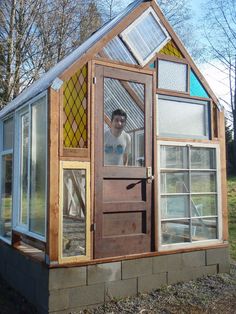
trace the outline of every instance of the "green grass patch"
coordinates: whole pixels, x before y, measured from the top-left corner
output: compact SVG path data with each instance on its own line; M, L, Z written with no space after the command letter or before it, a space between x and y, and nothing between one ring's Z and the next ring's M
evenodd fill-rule
M229 177L228 180L228 206L229 214L228 212L229 222L229 236L230 250L230 254L232 259L236 260L236 177Z

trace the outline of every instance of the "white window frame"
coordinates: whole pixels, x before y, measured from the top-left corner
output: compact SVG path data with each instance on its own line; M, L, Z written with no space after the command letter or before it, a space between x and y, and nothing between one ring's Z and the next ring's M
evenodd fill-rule
M141 66L145 66L155 55L155 54L163 48L171 38L166 30L162 25L159 18L158 17L154 10L150 7L139 17L120 34L121 37L128 46L135 57L138 61ZM163 32L166 36L166 38L160 45L156 47L152 53L145 59L144 60L142 56L141 55L129 41L128 35L130 31L134 28L145 18L150 14L151 13L153 17Z
M158 206L158 213L157 217L159 217L157 222L158 232L158 237L157 241L158 245L158 251L166 251L176 249L190 248L208 246L221 243L223 242L222 233L222 199L221 194L222 192L221 187L220 164L220 149L219 145L215 144L196 143L190 142L185 142L159 141L157 142L158 156L157 166L158 172L158 178L161 178L161 163L160 156L161 146L179 146L183 147L190 146L194 148L214 148L216 153L216 180L217 208L217 229L218 239L211 239L203 240L192 242L187 242L168 244L162 244L161 241L162 236L161 225L162 220L161 217L161 179L158 180L157 189L156 194L157 192ZM196 171L197 169L193 169ZM191 217L188 218L191 219Z
M14 136L15 134L13 132L13 145L11 149L3 150L3 135L4 137L3 130L3 125L5 121L12 118L13 120L13 126L14 124L14 116L12 113L1 119L0 124L0 133L1 137L0 144L0 209L2 212L2 183L2 158L6 155L12 154L13 167L12 172L13 174L14 166ZM13 189L14 186L13 181L14 176L12 176L12 214L11 218L12 228L13 230L13 208L14 208L13 204L14 198L13 199L14 194ZM11 244L11 240L4 237L0 235L0 239L9 244ZM15 128L14 131L15 133Z
M27 225L20 224L20 212L21 210L19 205L20 203L20 163L21 161L19 157L21 153L20 141L21 133L19 128L20 126L20 120L21 116L28 112L30 121L29 126L29 142L31 143L31 139L32 118L31 109L35 102L40 99L45 97L46 107L46 120L48 124L48 95L47 91L43 91L45 92L41 93L16 110L15 115L15 127L14 134L15 132L14 146L15 150L14 159L14 170L13 191L14 195L13 202L13 228L14 230L41 241L46 241L47 231L47 207L48 191L47 187L48 185L47 174L45 177L46 194L45 205L45 235L43 236L33 232L29 230L29 221L30 217L29 208L29 203L27 203ZM28 161L28 190L27 192L29 196L30 182L30 158ZM45 144L46 146L46 166L48 163L48 137L47 135ZM28 148L28 157L30 154L31 144L30 144ZM46 174L48 170L48 166L46 172Z

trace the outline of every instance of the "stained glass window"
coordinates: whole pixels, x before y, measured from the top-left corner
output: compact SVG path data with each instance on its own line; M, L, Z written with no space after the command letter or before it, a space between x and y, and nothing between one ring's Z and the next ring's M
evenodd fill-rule
M64 113L63 130L63 139L65 148L87 148L87 85L88 87L87 80L87 66L85 65L75 74L67 81L64 83L63 90L63 109Z
M190 74L190 95L192 96L196 96L200 97L209 98L209 96L205 89L204 88L202 84L197 77L193 71L191 69Z
M172 40L170 41L161 49L159 53L162 54L176 57L182 59L183 59L183 56L179 49L178 49Z

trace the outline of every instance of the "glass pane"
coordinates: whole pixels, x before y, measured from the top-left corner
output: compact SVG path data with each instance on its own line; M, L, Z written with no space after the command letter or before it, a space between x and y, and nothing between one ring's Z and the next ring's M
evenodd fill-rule
M186 242L190 242L190 229L189 220L185 219L187 220L182 220L168 221L162 222L161 228L162 232L162 244L169 244Z
M122 41L117 35L115 38L114 38L105 46L100 54L103 58L103 54L105 54L104 57L108 57L113 60L121 61L127 63L133 64L137 64L136 60L134 59L132 55L126 47Z
M161 168L173 168L184 169L188 169L188 156L187 147L173 146L161 146Z
M209 138L208 123L208 118L206 118L208 113L206 104L185 102L180 99L180 101L178 101L167 99L162 99L158 98L158 115L159 134L162 136L167 136L185 138Z
M191 172L191 192L196 192L194 193L203 192L216 192L216 173L214 172Z
M191 148L191 168L194 169L216 169L216 162L215 149L211 148Z
M70 169L64 169L63 172L63 236L62 251L64 257L86 255L86 189L86 170L82 169L78 170Z
M158 87L160 88L178 91L183 92L187 92L187 65L185 64L168 61L163 60L159 60L158 63Z
M170 173L161 173L161 193L188 193L189 191L189 183L188 172L172 172Z
M104 165L131 166L145 166L145 160L144 149L135 150L135 145L132 145L130 137L138 131L144 134L144 85L137 83L123 81L109 78L105 78L104 81Z
M4 121L3 124L3 150L12 149L13 147L13 137L14 131L13 118L11 118L9 119Z
M213 216L217 215L217 199L216 195L198 195L196 196L192 196L191 199L191 204L192 216Z
M134 162L136 166L144 166L144 155L145 151L144 140L144 131L140 132L139 130L136 134L135 132L135 157L136 155Z
M131 26L130 30L128 31L126 40L128 45L136 52L141 56L142 60L147 59L166 39L166 35L162 30L159 24L154 17L152 13L150 13L146 16L140 20L140 22L133 27Z
M29 114L28 112L21 116L21 142L20 151L21 157L20 186L20 223L26 225L27 225L27 218L28 196L28 161L29 139Z
M11 238L12 222L12 171L13 169L12 154L7 155L3 156L2 161L2 167L1 188L1 201L0 222L0 235L9 239Z
M65 148L88 148L87 127L87 107L88 77L87 64L80 69L69 79L63 83L63 89L63 142Z
M32 106L32 126L31 133L32 131L31 140L32 143L31 148L31 166L30 189L30 230L41 235L45 236L45 225L46 203L46 186L47 166L47 162L46 158L47 154L47 135L46 106L46 100L47 99L43 98Z
M173 218L182 218L189 217L189 196L162 196L161 199L161 217L162 219Z
M192 222L192 241L197 241L211 239L217 239L217 219L215 218L209 218L205 219L199 218L197 219L193 219Z

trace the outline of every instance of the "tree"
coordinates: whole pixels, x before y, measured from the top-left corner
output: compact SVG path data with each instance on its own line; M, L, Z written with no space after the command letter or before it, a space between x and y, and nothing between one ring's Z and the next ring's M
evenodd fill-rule
M1 61L0 65L1 69L0 80L0 105L1 107L15 97L25 88L38 78L44 72L48 70L73 50L79 44L84 40L101 25L101 19L94 0L85 1L71 0L1 0L0 5L0 47Z
M228 81L229 94L230 96L228 101L224 99L220 99L226 110L228 112L227 115L232 126L233 132L233 153L234 157L233 159L234 163L233 168L236 175L236 5L235 0L210 0L207 4L205 11L206 13L204 19L204 37L205 37L207 46L205 52L209 62L221 72L226 74Z

